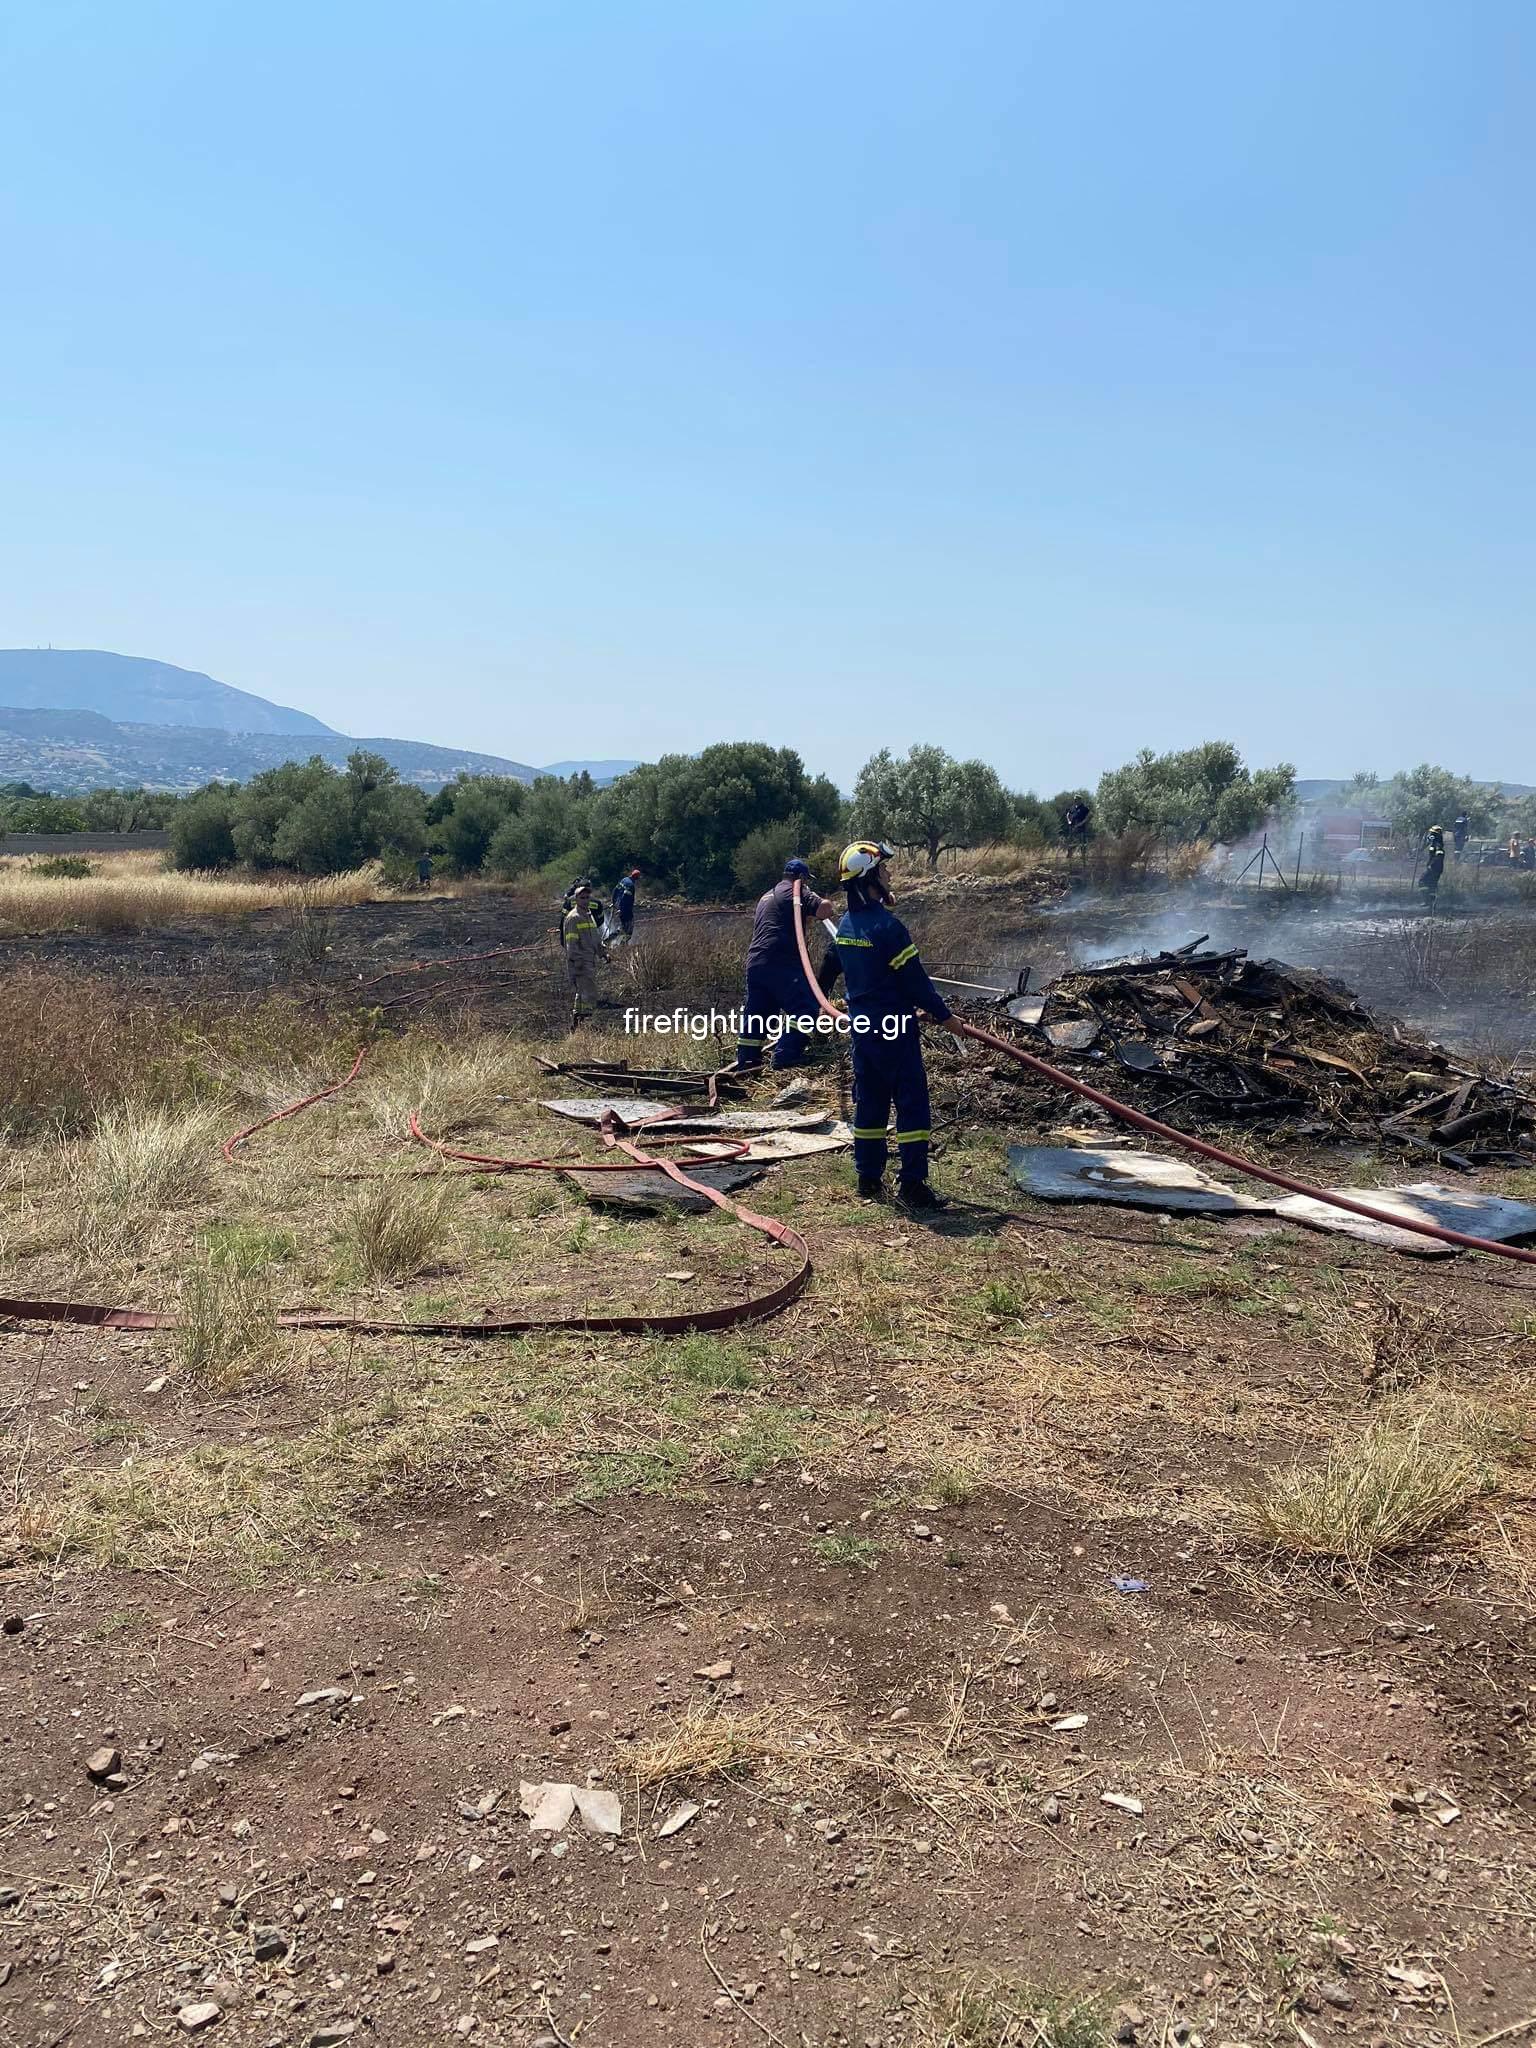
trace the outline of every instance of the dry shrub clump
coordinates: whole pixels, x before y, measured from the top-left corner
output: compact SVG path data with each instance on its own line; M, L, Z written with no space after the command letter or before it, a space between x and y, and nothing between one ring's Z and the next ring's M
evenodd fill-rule
M447 1179L424 1181L399 1177L376 1181L358 1195L343 1218L342 1245L361 1278L374 1283L408 1279L424 1271L446 1248L451 1232L455 1190Z
M419 1112L423 1129L430 1135L440 1137L495 1122L508 1098L522 1099L529 1089L531 1060L526 1050L508 1036L486 1033L457 1042L432 1041L414 1045L367 1076L362 1091L363 1106L377 1130L394 1138L408 1137L411 1114Z
M174 1345L178 1365L189 1380L208 1388L224 1388L238 1380L247 1364L271 1352L275 1341L271 1294L263 1272L245 1269L235 1262L212 1259L192 1268L183 1279Z
M652 933L613 954L626 1000L644 1000L666 991L686 990L697 1003L738 995L743 971L743 948L740 940L719 936L705 927L682 935Z
M189 1206L207 1188L224 1119L209 1103L176 1110L131 1100L108 1109L98 1117L92 1136L73 1153L66 1170L67 1187L77 1213L77 1243L89 1257L111 1256L140 1244L150 1237L165 1212Z
M1375 1557L1405 1550L1448 1524L1492 1483L1490 1424L1480 1411L1447 1397L1415 1410L1392 1408L1352 1440L1334 1445L1321 1466L1299 1462L1272 1476L1248 1504L1247 1519L1255 1532L1286 1551L1363 1566Z

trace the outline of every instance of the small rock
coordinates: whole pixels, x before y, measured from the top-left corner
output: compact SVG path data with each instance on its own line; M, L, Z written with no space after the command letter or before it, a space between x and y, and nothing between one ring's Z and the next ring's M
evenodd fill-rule
M199 2032L216 2023L222 2016L222 2007L211 1999L186 2005L177 2011L177 2022L185 2033L190 2034Z
M340 2044L349 2041L356 2032L357 2022L352 2020L327 2022L314 2030L309 2037L309 2048L340 2048Z
M253 1952L256 1961L263 1963L281 1961L289 1952L289 1942L283 1930L269 1924L253 1929Z
M11 1887L2 1887L0 1891L0 1911L7 1911L20 1903L21 1894L18 1889Z
M221 1905L227 1908L231 1908L237 1905L239 1900L239 1886L227 1881L220 1884L217 1889L217 1896Z
M396 1959L394 1953L390 1951L384 1951L376 1955L375 1964L377 1974L384 1976L391 1974L395 1970Z
M1334 1978L1321 1981L1317 1986L1317 1995L1322 2002L1338 2010L1349 2010L1356 2002L1354 1993L1342 1979Z
M659 1839L666 1839L676 1834L693 1820L702 1809L698 1802L684 1800L674 1804L663 1819L656 1832Z
M1114 2042L1124 2044L1133 2044L1137 2041L1139 2033L1147 2024L1145 2012L1128 2001L1117 2006L1112 2016Z
M168 1383L168 1374L159 1374L146 1383L142 1392L147 1396L154 1396L162 1393Z
M913 1523L911 1527L911 1533L915 1539L925 1541L930 1540L932 1536L931 1526L924 1523Z
M296 1708L302 1709L322 1704L350 1702L352 1695L347 1688L336 1686L329 1686L314 1689L301 1694L296 1701Z
M482 1955L495 1950L499 1945L499 1938L495 1933L470 1940L465 1943L465 1953L472 1956Z
M18 1614L8 1614L0 1624L0 1629L7 1636L20 1634L25 1628L25 1618Z
M845 1828L834 1819L824 1818L817 1820L813 1825L814 1831L825 1843L834 1844L844 1839Z
M1043 1819L1049 1824L1054 1826L1060 1823L1062 1816L1062 1810L1059 1802L1054 1795L1048 1795L1042 1804L1041 1811Z
M120 1771L122 1758L115 1748L103 1746L95 1750L85 1761L84 1769L89 1777L99 1782Z
M713 1682L719 1682L734 1677L734 1664L728 1660L722 1660L694 1670L693 1677Z
M1135 1797L1109 1792L1100 1795L1102 1803L1109 1805L1134 1816L1141 1816L1144 1811L1142 1802Z

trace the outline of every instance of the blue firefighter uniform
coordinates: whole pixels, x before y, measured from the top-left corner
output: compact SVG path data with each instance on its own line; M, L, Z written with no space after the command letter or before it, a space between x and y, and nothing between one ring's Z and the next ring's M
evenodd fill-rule
M931 1108L916 1011L920 1009L942 1023L952 1014L925 971L907 928L888 908L860 903L848 909L836 930L836 961L845 982L853 1069L855 1170L861 1182L882 1178L887 1160L887 1123L894 1103L900 1182L908 1186L927 1182Z
M631 875L625 873L615 885L612 900L613 913L621 934L627 938L632 937L635 911L636 891L635 881Z
M819 1006L806 978L795 933L794 875L786 875L759 899L755 911L753 933L746 958L746 987L736 1063L739 1070L760 1067L770 1024L776 1020L815 1017ZM780 1069L799 1064L805 1056L807 1037L785 1025L776 1042L771 1066ZM813 916L824 912L827 903L802 881L801 905Z

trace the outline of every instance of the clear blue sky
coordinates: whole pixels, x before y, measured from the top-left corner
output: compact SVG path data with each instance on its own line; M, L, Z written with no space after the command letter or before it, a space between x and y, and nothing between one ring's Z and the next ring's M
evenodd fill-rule
M1134 749L1221 736L1315 774L1433 759L1536 783L1531 681L1536 601L1535 7L1522 0L662 0L14 0L0 16L3 458L0 462L0 644L95 646L160 657L311 710L339 728L481 747L529 761L689 750L724 736L790 742L845 783L874 746L932 738L1042 789L1093 776Z

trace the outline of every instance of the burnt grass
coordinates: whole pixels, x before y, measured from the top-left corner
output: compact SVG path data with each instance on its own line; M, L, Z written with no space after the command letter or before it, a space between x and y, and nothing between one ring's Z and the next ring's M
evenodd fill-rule
M1085 2040L1434 2044L1536 2037L1535 1493L1529 1463L1532 1282L1514 1265L1411 1259L1299 1230L1031 1204L1003 1176L1006 1143L1077 1117L1032 1086L993 1076L941 1130L934 1178L960 1201L931 1229L851 1201L843 1157L776 1168L749 1198L803 1228L817 1260L812 1288L778 1320L682 1351L651 1340L558 1336L507 1342L299 1337L216 1384L186 1373L165 1336L20 1324L0 1331L5 1483L0 1518L0 2038L32 2048L183 2037L179 2011L211 2000L210 2038L242 2042L692 2043L711 2039L894 2048L1054 2042L1062 2003ZM566 1004L549 916L490 893L332 911L324 951L277 915L204 930L8 943L5 972L230 1034L243 1056L329 1059L371 1028L379 1067L494 1036L551 1044ZM13 1144L0 1235L7 1291L163 1300L212 1231L289 1236L275 1298L334 1298L332 1170L418 1163L346 1096L252 1142L237 1176L211 1160L208 1198L104 1271L81 1267L46 1131ZM386 1297L400 1311L512 1295L621 1304L773 1279L777 1255L724 1218L612 1222L528 1177L465 1183L454 1256ZM1274 1553L1249 1536L1242 1505L1270 1470L1349 1444L1382 1413L1434 1400L1483 1418L1489 1484L1462 1514L1417 1548L1356 1569ZM952 961L1038 947L1037 907L943 891L912 906ZM683 963L647 1000L688 1000L690 959L723 984L740 917L655 913L655 955ZM620 1796L621 1835L531 1835L519 1784L596 1781ZM552 1144L528 1080L466 1131L493 1150ZM1397 1177L1397 1165L1308 1139L1265 1154L1331 1178ZM387 969L528 943L418 1006L367 1013L440 977ZM636 1056L608 1018L580 1048ZM119 1753L114 1782L86 1774L99 1747Z

